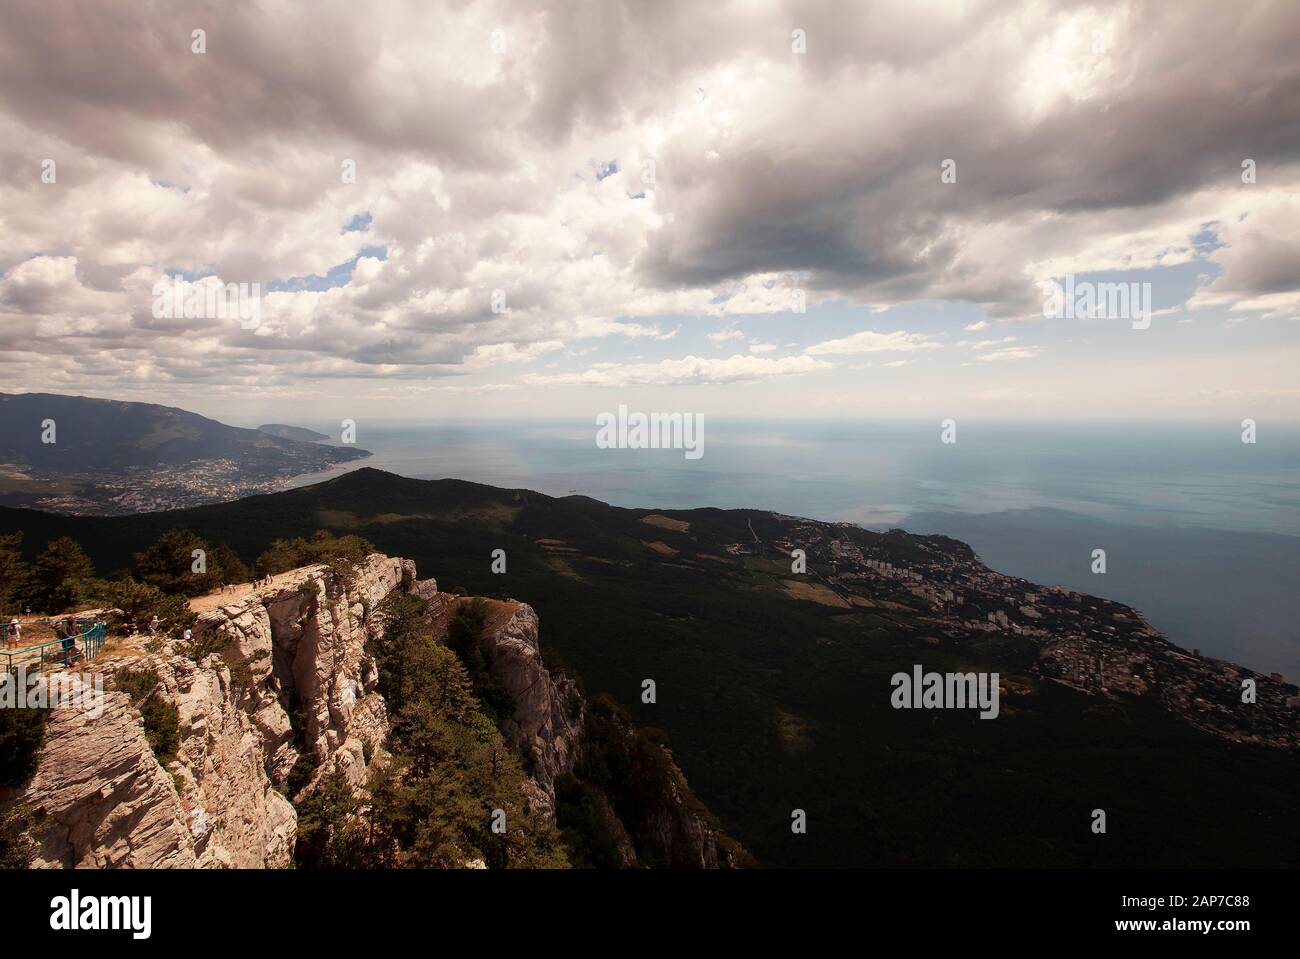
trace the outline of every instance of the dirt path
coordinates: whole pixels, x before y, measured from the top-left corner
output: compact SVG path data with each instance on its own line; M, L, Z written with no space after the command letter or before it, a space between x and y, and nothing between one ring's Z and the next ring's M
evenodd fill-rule
M276 592L294 578L295 570L273 576L271 585L257 585L253 583L236 584L231 591L218 591L189 599L190 610L199 615L228 604L240 603L252 596Z

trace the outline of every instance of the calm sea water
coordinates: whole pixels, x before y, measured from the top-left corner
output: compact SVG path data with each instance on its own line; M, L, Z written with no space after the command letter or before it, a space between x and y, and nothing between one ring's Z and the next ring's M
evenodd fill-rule
M598 450L594 423L566 421L361 425L356 443L376 454L362 464L417 478L451 477L560 495L574 491L621 506L690 508L701 506L766 508L820 519L857 521L870 525L896 523L916 512L986 512L1034 507L1057 508L1127 523L1281 532L1300 536L1300 429L1262 430L1256 445L1243 445L1237 425L1055 425L961 422L955 445L941 445L938 423L729 422L706 419L703 458L687 461L679 450ZM322 473L296 479L296 486L320 480Z
M703 458L687 461L680 450L599 450L594 421L457 422L430 424L361 424L356 442L376 455L360 463L415 478L450 477L559 495L578 492L619 506L664 508L753 507L820 519L948 533L969 542L989 566L1039 582L1058 583L1136 605L1175 641L1262 668L1300 676L1300 602L1292 597L1300 570L1300 428L1262 426L1256 444L1242 444L1239 424L1055 424L961 421L955 445L941 444L938 422L725 421L705 418ZM1090 550L1111 543L1104 577L1090 573ZM317 481L331 473L298 477L295 486Z

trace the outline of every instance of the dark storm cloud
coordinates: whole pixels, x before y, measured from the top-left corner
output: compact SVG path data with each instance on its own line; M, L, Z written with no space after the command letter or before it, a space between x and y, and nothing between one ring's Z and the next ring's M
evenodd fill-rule
M1282 3L1239 6L1218 4L1061 5L1098 15L1096 30L1107 30L1102 53L1084 46L1039 54L1032 46L1043 38L1030 33L999 36L998 16L910 51L907 61L896 52L890 64L845 56L854 39L854 18L830 19L839 68L790 96L779 95L722 163L683 148L662 158L663 205L673 218L652 235L640 266L648 280L666 285L716 282L758 271L809 269L820 284L893 299L942 291L951 281L961 233L1024 215L1051 216L1157 206L1202 188L1240 188L1241 161L1253 157L1262 169L1282 172L1300 157L1300 7ZM1097 70L1098 80L1032 109L1032 99L1060 75ZM827 32L812 28L807 63L820 66L817 43ZM957 184L940 183L940 161L956 162ZM1003 282L984 292L993 302L1013 294Z

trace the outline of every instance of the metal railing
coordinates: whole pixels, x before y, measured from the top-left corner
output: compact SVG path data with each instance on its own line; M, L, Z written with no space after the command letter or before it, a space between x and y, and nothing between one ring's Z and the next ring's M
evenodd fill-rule
M77 634L50 642L17 650L3 652L5 672L16 673L19 667L25 667L27 672L40 672L51 666L72 666L78 663L93 661L102 649L106 639L107 631L103 621L98 621Z

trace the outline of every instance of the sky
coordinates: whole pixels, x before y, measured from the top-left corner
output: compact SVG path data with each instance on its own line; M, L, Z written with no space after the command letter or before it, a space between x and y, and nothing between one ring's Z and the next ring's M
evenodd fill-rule
M654 2L82 2L6 0L0 49L0 390L72 393L171 404L230 421L585 416L618 407L732 416L1202 420L1300 420L1300 8L1293 2ZM1133 283L1149 294L1148 325L1125 315L1043 315L1046 292L1069 276L1074 284ZM169 309L160 296L228 285L257 310L254 324L234 308Z

